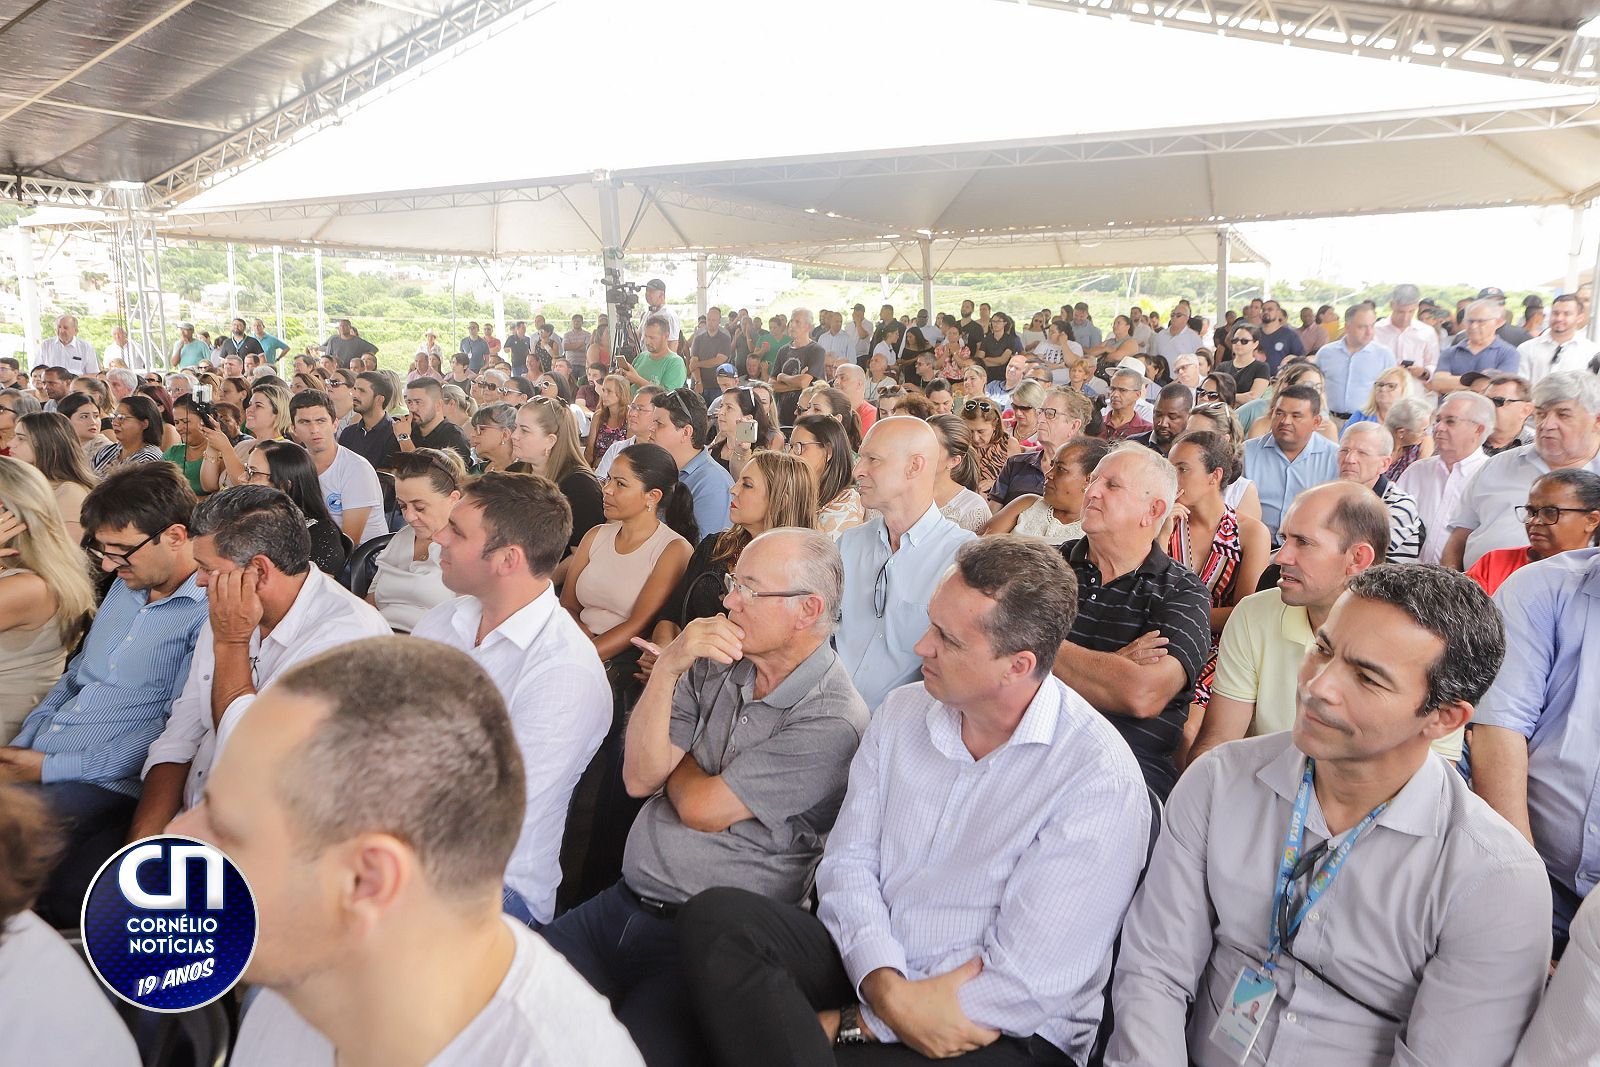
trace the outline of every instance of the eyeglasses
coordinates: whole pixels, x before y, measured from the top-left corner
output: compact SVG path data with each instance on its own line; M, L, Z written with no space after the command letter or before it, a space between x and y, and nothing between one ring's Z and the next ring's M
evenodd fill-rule
M1032 412L1036 410L1032 405L1024 405L1013 402L1012 409L1015 412Z
M1501 408L1510 403L1521 403L1528 402L1523 398L1499 396L1497 397L1486 397L1497 409Z
M270 477L270 470L265 468L257 468L251 465L247 464L244 469L247 480L253 480L259 477Z
M889 564L893 557L891 555L884 563L878 572L875 579L874 594L874 608L876 617L880 619L884 617L887 605L888 583L888 577L887 572Z
M1196 393L1197 398L1201 400L1220 400L1222 396L1218 392L1210 390L1198 389Z
M1563 513L1587 514L1594 510L1585 508L1567 508L1552 506L1535 507L1518 505L1513 510L1519 521L1526 525L1551 526L1559 522Z
M747 601L763 598L784 598L813 595L811 591L803 590L779 591L757 591L746 583L737 581L732 573L728 573L723 576L723 585L725 594L735 594Z
M791 454L796 455L802 454L807 447L824 447L821 443L813 441L805 441L791 440L786 446L786 451Z
M1064 416L1066 412L1050 407L1041 408L1039 413L1042 419L1046 421L1053 421Z
M1232 339L1231 344L1235 346L1244 345L1252 345L1255 343L1253 338L1248 336L1240 336Z
M119 552L107 551L97 543L87 548L87 554L98 563L109 560L119 568L131 565L131 557L147 545L151 543L159 537L159 533L147 537L138 544L124 551Z

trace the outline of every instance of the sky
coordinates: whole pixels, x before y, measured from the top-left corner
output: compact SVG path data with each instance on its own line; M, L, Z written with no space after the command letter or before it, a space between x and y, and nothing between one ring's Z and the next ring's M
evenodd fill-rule
M1557 95L1560 87L1227 38L991 0L810 0L804 5L744 0L556 0L536 13L190 202L204 206L543 177L638 166L1058 136L1483 103ZM1275 278L1328 277L1351 283L1399 277L1523 288L1564 274L1571 213L1560 207L1251 225L1244 233L1272 261ZM792 47L801 36L818 40L816 47ZM1600 212L1592 212L1588 230L1600 230Z

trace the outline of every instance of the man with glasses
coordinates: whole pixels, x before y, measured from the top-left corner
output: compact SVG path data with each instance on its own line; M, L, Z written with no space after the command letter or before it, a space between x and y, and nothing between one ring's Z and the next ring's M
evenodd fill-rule
M622 776L630 795L647 799L629 833L621 880L543 930L546 939L605 997L653 1064L702 1064L707 1058L679 960L676 913L692 896L712 887L737 887L787 906L800 905L810 891L815 868L844 796L850 761L868 724L868 711L830 642L842 595L843 567L829 536L813 530L781 529L765 533L746 546L726 579L725 614L692 621L660 654L628 722Z
M625 449L636 443L652 441L655 418L654 398L666 391L658 386L651 385L640 388L627 405L625 421L629 436L610 445L595 468L596 476L603 481L607 476L617 456Z
M1148 445L1153 431L1153 424L1139 415L1135 405L1143 398L1146 390L1146 380L1142 374L1131 369L1122 368L1112 374L1109 396L1109 407L1102 421L1101 437L1115 441L1128 441Z
M1561 370L1586 369L1600 352L1600 346L1578 332L1581 305L1576 294L1566 293L1555 297L1550 306L1548 327L1541 335L1518 346L1520 375L1535 384L1548 373Z
M1490 378L1487 386L1482 392L1494 407L1494 422L1482 445L1483 452L1490 457L1531 443L1534 435L1528 423L1533 413L1530 382L1518 375L1496 373ZM1462 391L1477 391L1470 388Z
M1517 349L1496 333L1505 317L1503 301L1480 299L1469 304L1465 312L1465 331L1460 340L1441 353L1436 371L1425 379L1429 390L1442 395L1462 388L1461 376L1470 372L1518 374L1522 358Z
M1440 405L1433 422L1434 455L1412 463L1397 480L1398 488L1415 498L1426 532L1418 559L1423 564L1439 564L1449 537L1449 521L1453 518L1470 483L1489 458L1481 446L1497 419L1497 409L1488 398L1467 389L1448 395Z
M1188 327L1190 318L1187 307L1181 304L1172 310L1167 330L1155 335L1151 346L1154 353L1165 357L1170 365L1180 355L1193 352L1199 347L1201 340L1200 336Z
M1046 465L1060 447L1082 432L1093 415L1092 403L1084 393L1069 387L1056 387L1048 391L1039 413L1038 432L1039 448L1021 453L1008 459L997 476L989 494L990 509L997 512L1005 505L1023 494L1042 495Z
M350 390L351 412L356 418L337 432L337 443L358 455L376 469L391 470L400 447L393 422L386 412L394 399L391 380L380 372L360 372ZM332 397L333 391L331 383L327 394Z
M1393 461L1394 436L1382 423L1360 422L1346 427L1337 454L1340 479L1368 488L1383 502L1389 518L1390 538L1386 554L1388 561L1403 564L1417 562L1425 532L1416 500L1383 475Z
M116 575L78 654L26 720L8 747L0 747L0 782L32 783L51 809L65 837L64 857L35 909L55 926L77 925L83 893L97 869L123 841L141 790L140 767L187 675L190 658L207 615L206 592L198 583L189 524L196 500L186 479L171 464L136 465L112 474L84 499L80 520L91 542L90 556L102 572Z
M1347 308L1344 317L1344 335L1319 349L1316 360L1323 373L1329 412L1342 424L1366 403L1378 376L1385 370L1396 365L1394 353L1374 339L1376 319L1375 311L1370 304L1360 303Z

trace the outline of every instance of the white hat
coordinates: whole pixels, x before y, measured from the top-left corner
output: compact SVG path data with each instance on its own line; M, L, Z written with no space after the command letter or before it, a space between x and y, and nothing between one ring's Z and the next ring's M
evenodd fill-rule
M1146 365L1140 358L1133 356L1128 356L1119 361L1115 366L1114 370L1123 371L1138 375L1141 379L1145 378L1147 371Z

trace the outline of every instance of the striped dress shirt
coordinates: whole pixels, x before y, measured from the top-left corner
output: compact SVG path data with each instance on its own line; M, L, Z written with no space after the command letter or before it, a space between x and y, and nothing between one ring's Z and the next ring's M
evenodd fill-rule
M1387 550L1387 561L1395 563L1418 563L1423 541L1427 536L1427 530L1420 516L1420 508L1415 498L1399 488L1396 483L1381 475L1373 487L1374 492L1380 497L1388 512L1391 537Z
M43 782L82 781L134 797L141 793L140 770L149 746L162 732L168 709L188 676L193 650L208 610L206 595L192 575L170 595L153 602L118 578L107 594L81 650L52 689L26 719L13 745L45 753L41 776Z
M819 915L838 949L845 970L856 989L871 971L889 966L914 981L943 974L979 955L984 970L959 989L960 1006L971 1021L1021 1039L1037 1035L1084 1063L1099 1025L1114 941L1145 860L1152 811L1138 765L1105 720L1079 695L1051 675L1044 680L1006 744L975 761L961 739L961 712L933 698L920 682L895 689L874 714L850 768L848 789L818 872ZM861 1013L880 1040L897 1040L887 1025L864 1004Z

